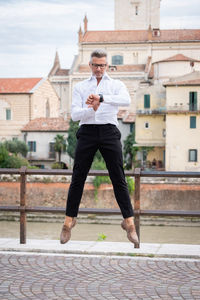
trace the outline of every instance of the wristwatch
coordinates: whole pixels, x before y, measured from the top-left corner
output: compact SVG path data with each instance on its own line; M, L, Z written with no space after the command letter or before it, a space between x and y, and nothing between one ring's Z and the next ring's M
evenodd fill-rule
M101 94L99 94L100 97L99 102L103 102L104 100L103 95Z

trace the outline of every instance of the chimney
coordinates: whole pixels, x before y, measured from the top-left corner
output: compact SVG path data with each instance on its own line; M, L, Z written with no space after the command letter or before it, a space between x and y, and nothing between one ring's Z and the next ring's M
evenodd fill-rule
M88 20L86 15L85 14L84 23L84 33L88 32L87 31L87 28Z

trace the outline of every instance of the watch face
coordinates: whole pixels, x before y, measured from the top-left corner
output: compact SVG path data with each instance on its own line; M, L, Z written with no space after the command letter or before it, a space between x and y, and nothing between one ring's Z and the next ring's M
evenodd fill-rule
M103 102L103 95L99 94L100 98L100 100L98 101Z

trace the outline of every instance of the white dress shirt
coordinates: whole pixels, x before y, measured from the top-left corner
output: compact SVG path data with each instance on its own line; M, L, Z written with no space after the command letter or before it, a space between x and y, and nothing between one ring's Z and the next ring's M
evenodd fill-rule
M73 121L80 121L79 125L86 124L111 124L118 125L117 116L119 106L129 106L131 101L130 96L125 85L119 80L112 79L106 72L102 78L99 84L97 86L97 80L95 76L92 76L89 78L76 84L73 91L71 116ZM90 94L96 94L94 95L103 94L104 101L100 103L100 105L96 111L92 108L88 108L88 106L85 102Z

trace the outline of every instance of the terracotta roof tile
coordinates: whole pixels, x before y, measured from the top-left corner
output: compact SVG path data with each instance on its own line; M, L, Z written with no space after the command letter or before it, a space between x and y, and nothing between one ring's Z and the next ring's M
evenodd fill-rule
M117 114L118 119L122 119L122 122L125 123L134 123L135 121L135 114L133 113L129 113L129 111L127 110L119 110L118 115Z
M199 71L195 71L188 74L174 78L169 81L165 83L162 84L165 86L179 86L177 85L184 86L188 86L199 85L200 87L200 73Z
M21 131L29 131L36 132L40 131L44 132L55 131L64 132L68 131L69 127L69 121L65 120L62 118L39 118L32 120L27 124L23 127Z
M189 41L200 41L200 29L185 29L179 30L173 29L175 30L160 30L160 35L156 36L152 36L152 30L150 35L148 30L125 30L103 31L88 31L84 34L82 43L123 43L146 42L150 41L157 42L166 42Z
M196 85L200 86L200 79L195 79L197 80L187 80L183 81L185 80L182 81L168 82L162 85L167 86L192 86Z
M43 79L41 78L0 78L0 93L30 93L33 88Z
M164 62L179 61L187 61L200 62L200 61L192 58L190 58L182 54L179 54L175 55L171 57L155 62L154 63L160 62Z
M127 114L127 110L119 110L117 117L119 119L123 119L123 117Z
M135 119L136 117L134 113L130 113L123 118L123 123L134 123L135 121Z

